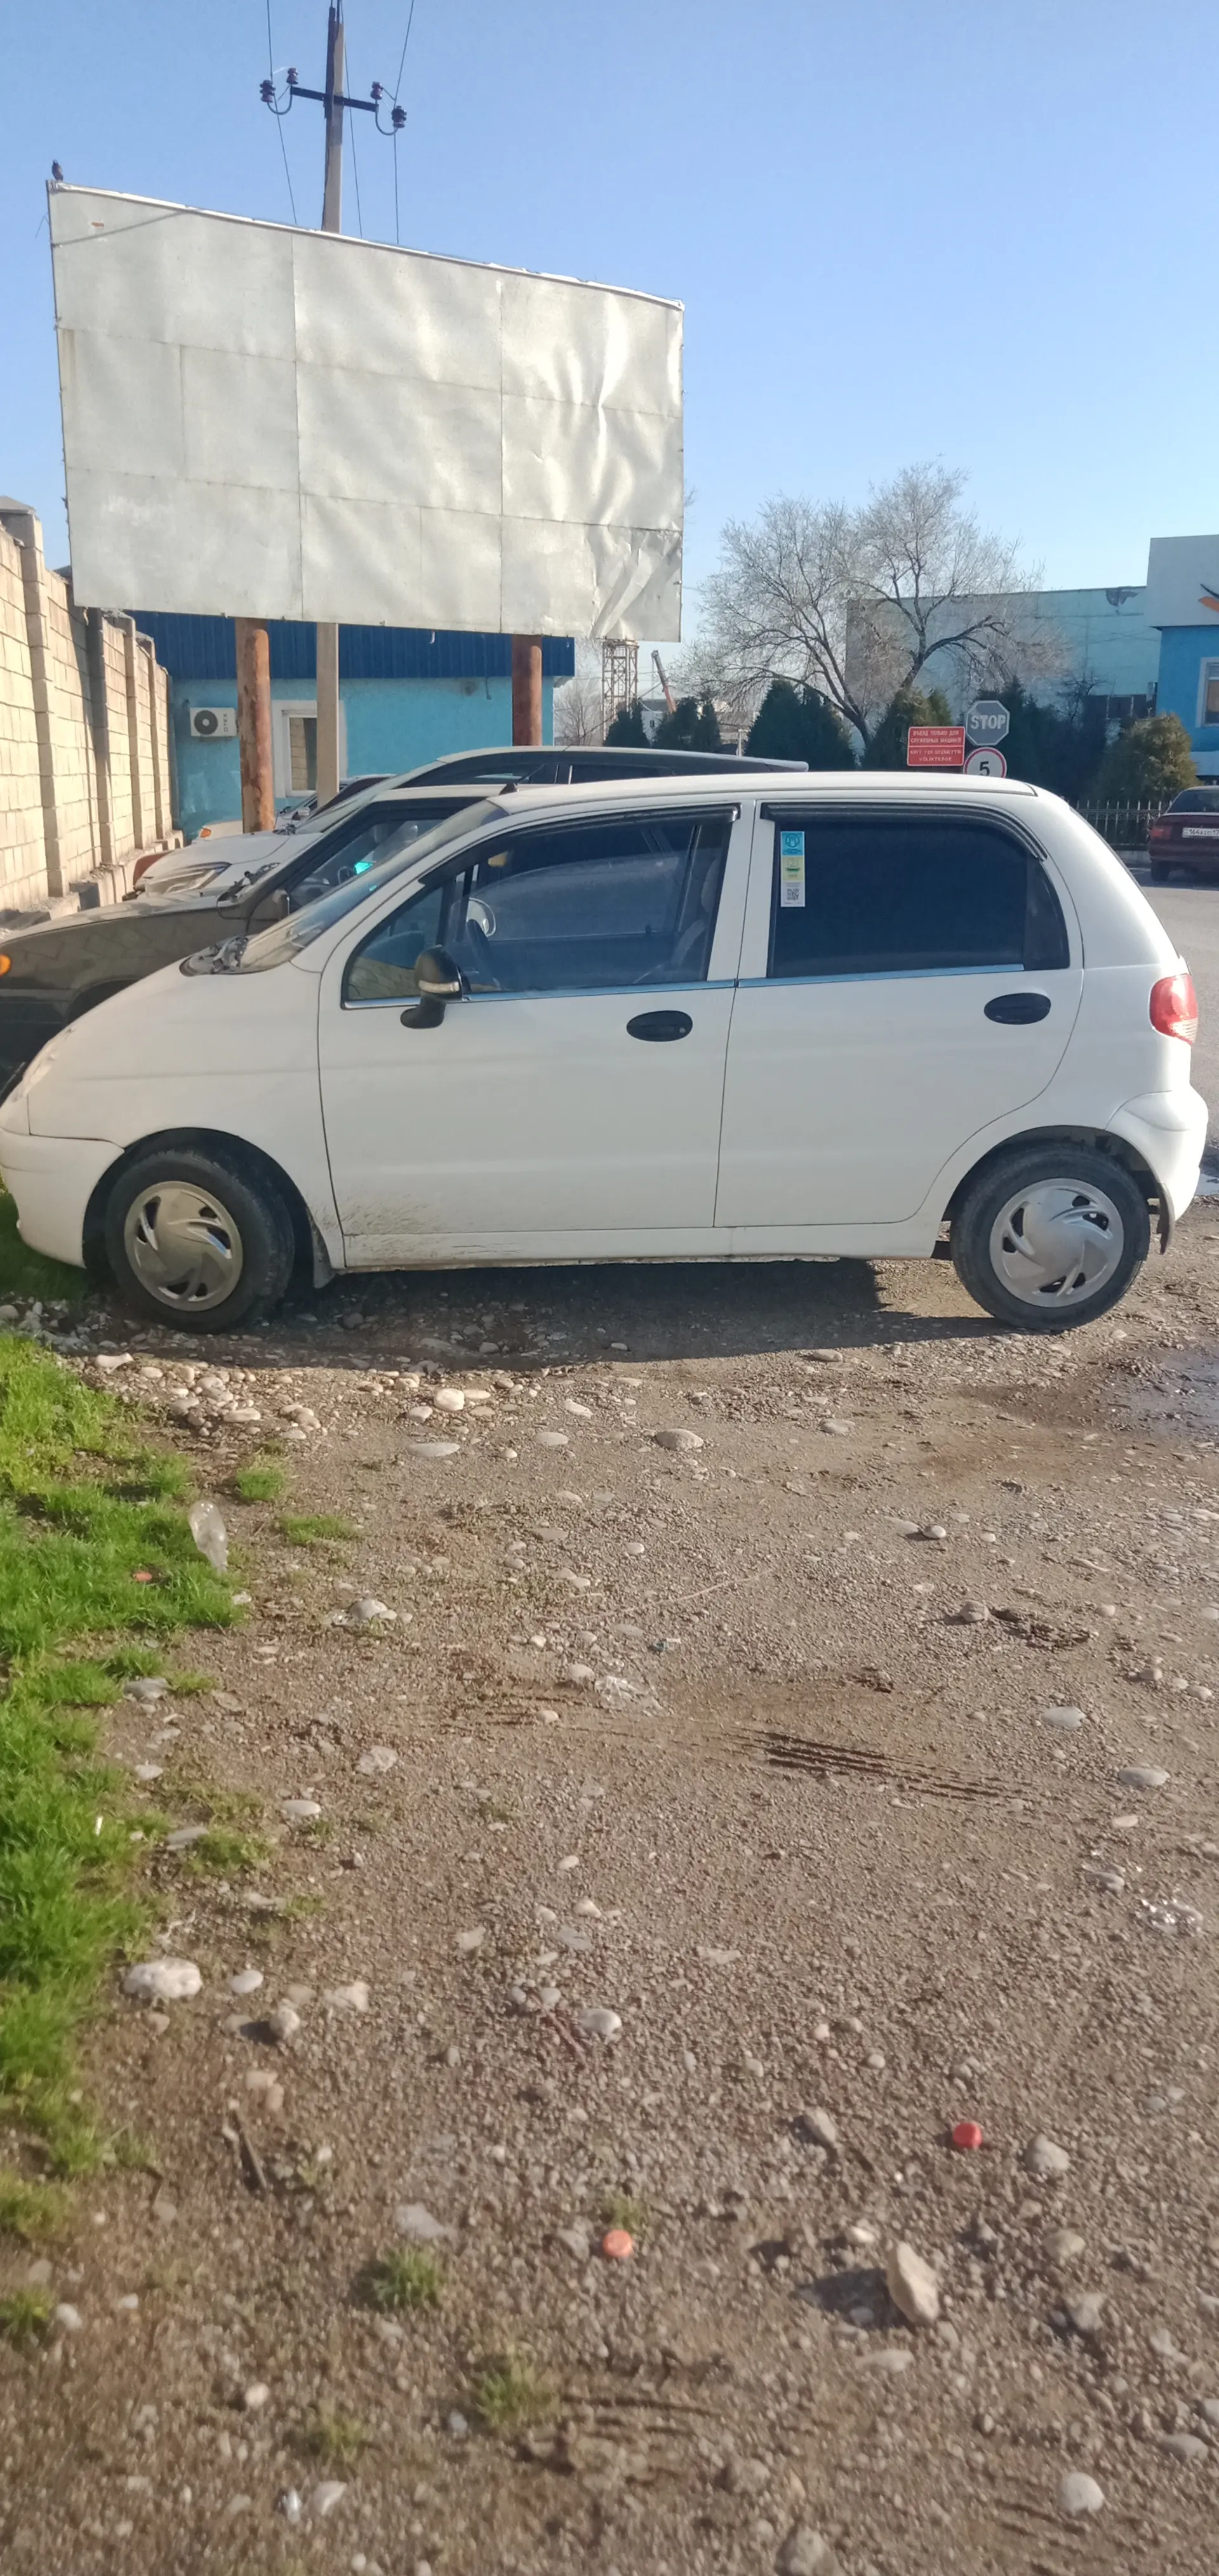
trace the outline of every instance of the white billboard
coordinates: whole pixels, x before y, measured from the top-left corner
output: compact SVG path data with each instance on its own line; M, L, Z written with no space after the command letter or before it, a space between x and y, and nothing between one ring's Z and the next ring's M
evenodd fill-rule
M645 295L62 185L49 192L73 582L82 604L297 620L662 639L680 636L683 483L681 306Z
M1153 626L1212 627L1219 631L1219 535L1151 539L1144 613Z

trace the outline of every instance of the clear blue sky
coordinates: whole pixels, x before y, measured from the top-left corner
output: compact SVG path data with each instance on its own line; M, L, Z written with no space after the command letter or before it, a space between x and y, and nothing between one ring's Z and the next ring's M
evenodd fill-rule
M1219 344L1215 316L1216 66L1214 9L1200 0L1025 0L1004 11L960 0L417 0L402 95L410 116L399 158L404 243L634 286L685 301L689 582L711 569L719 527L780 489L853 500L905 462L936 456L968 470L973 505L1057 586L1141 580L1149 536L1219 528ZM0 486L38 506L53 563L67 555L43 184L54 157L75 182L283 220L290 209L277 132L256 91L268 64L265 0L41 0L8 14L6 148L0 179L4 297ZM349 87L395 81L410 0L347 0ZM274 62L320 83L325 0L273 0ZM283 128L301 221L320 219L321 110L299 105ZM360 117L357 144L365 233L394 239L391 150ZM344 228L357 229L349 157Z

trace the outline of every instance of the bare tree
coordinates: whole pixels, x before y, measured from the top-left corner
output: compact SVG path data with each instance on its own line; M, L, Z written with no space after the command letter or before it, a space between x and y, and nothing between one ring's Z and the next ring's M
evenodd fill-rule
M755 523L730 522L723 532L721 565L703 590L707 629L703 667L721 674L719 691L759 695L777 674L815 687L865 742L896 690L951 664L975 677L1000 675L1018 654L1022 623L1013 593L1033 587L1034 574L1019 572L1016 549L985 531L961 503L965 478L936 464L909 467L872 495L862 510L782 496L766 504Z
M576 666L574 676L557 687L554 694L554 736L557 743L568 745L599 744L603 738L602 659L601 645L577 641L575 656Z

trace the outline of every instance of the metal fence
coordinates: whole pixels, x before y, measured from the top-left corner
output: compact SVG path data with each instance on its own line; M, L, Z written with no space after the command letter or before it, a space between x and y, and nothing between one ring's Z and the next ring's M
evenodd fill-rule
M1166 809L1163 801L1136 803L1112 802L1086 803L1076 808L1116 851L1143 850L1148 846L1151 826Z

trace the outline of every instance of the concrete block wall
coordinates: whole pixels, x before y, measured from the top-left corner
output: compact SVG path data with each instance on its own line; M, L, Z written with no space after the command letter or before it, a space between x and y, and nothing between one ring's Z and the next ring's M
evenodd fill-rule
M103 901L130 881L130 862L144 850L171 846L176 839L171 807L167 676L130 618L76 608L67 579L44 565L40 524L31 509L0 501L0 908L31 908L68 896L77 883L100 876Z

